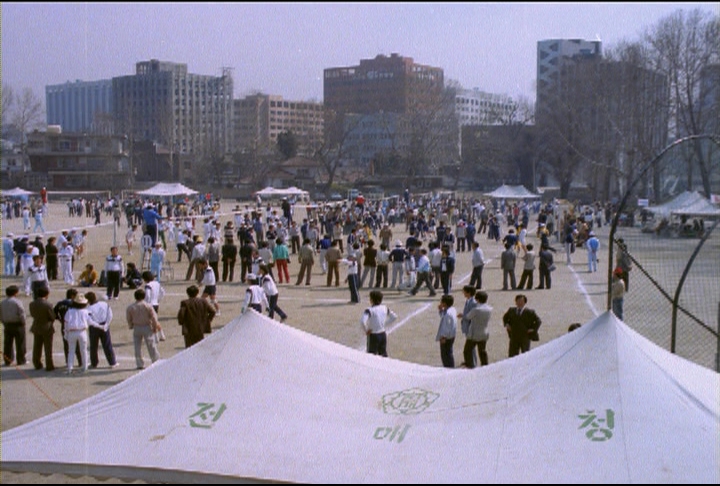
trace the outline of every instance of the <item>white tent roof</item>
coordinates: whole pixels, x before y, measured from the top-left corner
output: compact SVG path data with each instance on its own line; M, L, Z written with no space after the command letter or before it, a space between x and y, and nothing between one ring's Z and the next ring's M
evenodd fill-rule
M672 199L662 204L654 206L650 206L646 208L649 211L660 217L668 217L672 214L681 214L686 208L695 207L699 210L700 209L715 208L710 202L709 200L696 191L684 191Z
M365 354L302 332L250 312L198 344L85 401L2 434L2 470L56 472L160 481L204 482L233 478L302 482L467 483L718 483L720 479L720 375L662 350L633 331L608 312L575 331L520 356L473 370L436 368ZM507 339L498 330L490 339Z
M199 192L191 189L180 183L159 183L154 186L146 190L137 192L139 193L136 194L154 196L166 196L189 195L193 195Z
M542 197L529 191L522 185L513 186L505 185L504 184L490 193L485 193L486 196L498 199L529 199Z
M297 196L308 195L308 192L293 186L285 189L275 188L269 186L259 191L255 192L256 195L265 196L274 196L281 197L297 195Z
M19 187L16 187L16 188L8 190L3 190L2 193L3 196L12 196L10 197L24 196L29 195L34 193L31 191L25 190Z

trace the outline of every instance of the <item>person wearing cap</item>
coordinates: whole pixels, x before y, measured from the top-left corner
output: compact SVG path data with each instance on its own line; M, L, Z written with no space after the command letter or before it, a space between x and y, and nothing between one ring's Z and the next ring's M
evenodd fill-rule
M585 243L586 248L588 253L588 272L592 273L597 271L598 256L597 254L600 247L600 242L593 231L590 231L588 235L589 237Z
M245 293L245 299L240 312L244 314L247 310L252 309L262 314L263 306L268 309L269 305L264 289L258 283L258 277L253 273L248 273L245 278L245 280L249 285Z
M287 314L278 306L279 292L268 266L266 265L261 265L259 279L263 290L268 302L267 308L270 319L273 319L276 311L280 317L280 322L284 323L287 318Z
M90 325L91 319L88 309L89 302L85 296L81 294L77 294L73 299L71 304L65 315L64 320L65 324L64 331L64 336L68 343L69 349L74 349L78 344L80 350L82 366L81 371L86 372L89 366L88 359L88 337L87 333ZM68 375L73 372L74 359L68 359L67 363Z
M4 265L3 276L13 276L15 272L14 273L14 268L15 256L13 246L14 248L14 240L13 242L14 234L9 232L3 239L3 259Z
M623 309L625 289L625 285L623 279L623 269L618 267L613 272L611 286L611 295L612 311L618 319L623 320Z
M9 366L16 358L18 366L26 363L26 314L22 303L17 297L19 293L19 287L15 285L10 285L5 290L6 298L0 302L0 321L3 326L3 359L6 366Z

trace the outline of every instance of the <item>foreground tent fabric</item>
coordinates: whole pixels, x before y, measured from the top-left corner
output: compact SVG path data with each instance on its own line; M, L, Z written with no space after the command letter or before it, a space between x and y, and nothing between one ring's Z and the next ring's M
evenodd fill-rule
M196 346L150 368L92 398L2 434L2 469L16 471L60 472L159 481L270 480L300 482L453 482L458 483L573 482L653 483L660 482L719 483L720 375L660 349L607 313L564 336L520 356L474 370L435 368L368 355L279 324L255 313L247 313ZM505 339L496 333L490 339Z
M485 193L486 196L498 199L530 199L539 198L542 197L529 191L522 185L513 186L503 185L489 193Z
M146 190L137 192L140 195L163 196L193 195L199 193L198 192L180 183L159 183L154 186Z

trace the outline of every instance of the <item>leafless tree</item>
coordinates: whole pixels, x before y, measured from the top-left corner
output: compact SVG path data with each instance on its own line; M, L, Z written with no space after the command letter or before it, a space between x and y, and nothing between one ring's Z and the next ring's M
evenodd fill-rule
M30 88L26 88L15 96L14 100L8 99L10 105L9 120L11 125L21 134L22 138L21 146L23 151L25 150L25 136L31 130L39 128L43 125L44 116L44 112L42 103L35 93ZM3 110L5 107L6 101L5 94L3 94ZM3 111L3 119L5 119L5 114Z
M9 123L10 117L13 107L15 99L13 87L4 83L2 85L2 125L4 126Z
M717 75L714 82L706 82L713 69L717 70L720 63L720 17L697 9L688 12L678 10L647 30L644 39L649 47L649 63L651 68L660 72L667 76L669 84L671 135L676 138L689 135L718 134L720 114ZM692 178L692 167L697 166L704 192L709 195L711 191L710 176L711 153L699 138L693 143L692 160L688 160L688 179Z

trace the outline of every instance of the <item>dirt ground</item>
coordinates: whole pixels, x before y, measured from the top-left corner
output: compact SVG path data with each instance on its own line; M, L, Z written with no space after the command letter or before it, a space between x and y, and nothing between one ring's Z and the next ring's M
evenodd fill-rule
M94 395L136 374L131 332L126 326L125 309L132 301L132 290L123 289L119 301L111 301L114 317L111 327L112 338L120 366L110 370L101 352L100 367L85 374L66 375L60 332L56 332L54 342L55 371L34 370L31 362L32 334L27 334L27 365L3 367L1 373L2 403L1 428L5 431L44 416ZM552 273L552 290L527 290L528 307L534 308L542 319L539 346L565 333L571 323L588 321L606 309L607 249L608 226L596 231L602 242L599 272L588 274L585 251L580 250L573 255L574 263L567 266L561 243L555 243L558 270ZM363 353L366 340L359 323L362 311L368 304L368 288L361 289L361 304L351 304L342 268L340 287L326 287L319 263L314 266L311 286L293 285L300 266L294 257L290 265L291 284L278 285L280 293L279 305L288 314L287 325L345 345ZM441 366L439 346L434 340L438 325L437 306L440 297L429 298L426 290L413 297L402 291L386 289L384 302L400 316L388 334L388 351L391 358L432 366ZM125 220L117 229L104 214L101 226L92 226L93 218L69 218L63 201L51 202L49 215L45 220L45 240L62 229L87 228L89 235L85 257L75 264L76 279L85 263L91 262L99 271L113 241L117 242L124 260L140 263L140 253L137 248L131 257L124 244ZM490 365L507 358L508 339L501 322L502 315L520 291L502 291L502 274L498 265L502 245L479 234L478 239L487 261L483 275L483 288L489 292L489 303L494 309L488 346ZM173 270L161 280L167 294L160 305L159 319L167 337L159 346L161 357L168 358L184 350L181 330L176 318L179 302L186 297L185 290L190 283L184 280L188 260L178 263L175 245L168 245L167 256ZM237 282L240 267L238 263L235 282L218 284L218 297L221 313L213 322L214 331L221 328L240 314L245 285ZM49 476L26 473L22 474L0 471L0 483L98 483L98 479L90 477L71 477L57 474ZM457 265L452 291L459 312L463 306L462 286L469 281L471 270L471 253L467 251L456 254ZM21 219L2 220L2 233L24 234ZM66 287L60 280L51 283L50 301L54 303L64 298ZM222 201L222 224L232 219L231 209L237 204L233 201ZM461 364L464 339L459 330L454 350L456 364ZM407 235L403 224L393 228L393 238L404 242ZM3 277L2 287L21 283L21 277ZM300 222L304 216L304 209L296 208L294 218ZM21 299L27 308L31 298L21 295ZM533 235L527 239L539 246L539 240ZM105 290L95 288L95 292L102 296ZM122 482L113 478L104 482ZM535 287L539 283L536 270ZM531 222L531 234L536 223ZM521 270L516 271L518 282Z

